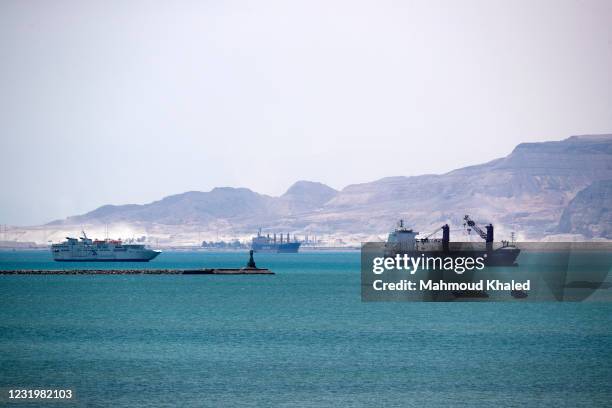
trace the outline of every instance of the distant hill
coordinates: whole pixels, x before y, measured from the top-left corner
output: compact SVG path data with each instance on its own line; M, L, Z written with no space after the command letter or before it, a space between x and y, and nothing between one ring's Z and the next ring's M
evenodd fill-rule
M612 180L601 180L593 183L578 193L570 202L563 212L559 224L559 232L563 233L580 234L588 238L599 237L605 237L612 238Z
M319 209L338 194L338 191L322 183L305 181L298 181L290 187L287 191L280 199L286 206L286 213L296 215Z
M390 177L369 183L347 186L319 212L300 222L305 223L325 219L330 227L352 232L380 230L381 224L387 227L401 217L420 231L429 231L447 222L456 227L462 226L461 217L467 213L482 221L497 224L499 231L516 231L524 236L537 238L556 232L561 215L566 206L577 193L595 181L612 179L612 135L599 136L574 136L562 141L520 144L508 156L485 163L460 169L441 175L427 175L408 177Z
M610 182L612 178L612 135L571 136L563 141L519 144L508 156L485 163L455 170L445 174L386 178L368 183L350 185L339 191L318 182L298 181L279 197L263 195L244 188L216 188L208 192L193 191L170 196L145 205L104 206L85 214L53 222L48 227L59 227L88 224L96 225L109 224L137 225L151 231L187 229L192 227L231 234L247 234L255 232L259 227L272 231L349 235L360 234L382 234L388 231L397 219L402 218L410 225L422 232L432 231L444 223L450 223L455 230L461 226L463 214L470 214L477 220L496 223L499 238L515 231L523 238L538 239L551 234L564 233L582 234L586 237L612 237L609 213Z
M315 211L336 195L337 191L321 183L305 181L298 181L288 189L286 193L279 198L260 194L246 188L219 187L207 192L193 191L166 197L158 201L143 205L106 205L85 214L70 217L47 224L53 226L66 225L136 223L142 224L187 225L208 226L215 223L215 229L219 228L219 220L225 224L251 231L265 225L277 223L280 219L284 219Z

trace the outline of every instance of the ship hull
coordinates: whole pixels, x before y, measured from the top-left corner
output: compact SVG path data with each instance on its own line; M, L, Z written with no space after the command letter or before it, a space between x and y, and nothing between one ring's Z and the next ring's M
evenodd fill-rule
M111 252L107 254L105 253L95 255L88 251L90 253L73 253L67 252L54 254L54 260L60 262L147 262L157 257L160 253L160 251L149 250L151 251L143 251L136 254L124 253L115 253ZM103 251L95 251L98 253Z
M291 243L275 244L253 244L251 249L255 252L282 253L297 253L301 244L300 242L289 242Z

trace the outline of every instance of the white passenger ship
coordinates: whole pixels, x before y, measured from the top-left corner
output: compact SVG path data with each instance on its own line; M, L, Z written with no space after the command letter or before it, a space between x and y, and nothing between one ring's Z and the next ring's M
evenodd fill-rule
M120 240L95 240L89 239L83 230L81 239L66 237L66 241L51 246L51 251L55 261L110 261L133 262L146 262L152 260L162 252L160 251L147 248L142 244L125 244Z

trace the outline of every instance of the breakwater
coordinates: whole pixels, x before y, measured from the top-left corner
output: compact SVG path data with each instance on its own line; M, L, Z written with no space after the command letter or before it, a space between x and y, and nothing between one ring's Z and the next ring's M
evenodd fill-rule
M274 272L266 268L205 268L201 269L110 269L106 270L100 269L79 269L45 270L40 269L6 270L0 270L0 274L7 275L274 275Z

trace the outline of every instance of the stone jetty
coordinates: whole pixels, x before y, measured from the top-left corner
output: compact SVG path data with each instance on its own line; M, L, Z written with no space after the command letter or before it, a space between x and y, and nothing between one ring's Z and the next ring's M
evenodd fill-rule
M254 250L249 250L249 259L245 267L239 268L212 268L190 269L68 269L44 270L40 269L6 270L0 270L0 275L273 275L275 273L266 268L258 268L255 263L253 256Z
M25 269L23 270L1 270L0 274L5 275L273 275L275 273L265 268L204 268L202 269L106 269L78 269L44 270Z

